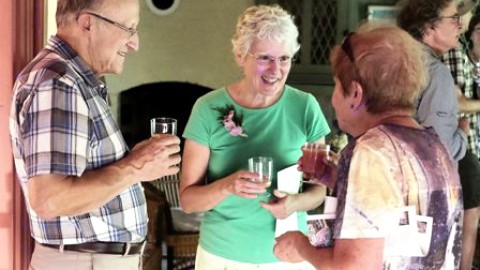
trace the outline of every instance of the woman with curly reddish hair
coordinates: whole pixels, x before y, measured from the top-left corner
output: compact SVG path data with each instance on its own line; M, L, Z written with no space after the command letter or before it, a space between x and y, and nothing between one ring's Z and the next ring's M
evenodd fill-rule
M274 252L281 260L290 262L307 261L319 269L457 269L460 255L460 237L462 210L462 193L456 167L446 148L432 128L425 128L414 119L416 101L420 91L425 85L427 77L424 61L425 55L420 44L404 31L394 26L372 29L367 24L357 32L348 36L341 46L336 46L331 53L331 63L334 73L335 88L331 99L341 129L354 137L343 150L337 168L329 163L337 172L336 184L333 193L337 200L333 233L334 242L331 247L317 249L309 243L307 237L298 232L289 232L277 238Z

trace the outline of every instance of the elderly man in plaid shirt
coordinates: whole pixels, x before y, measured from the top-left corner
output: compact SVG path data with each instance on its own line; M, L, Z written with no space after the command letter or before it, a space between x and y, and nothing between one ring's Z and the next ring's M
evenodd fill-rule
M18 76L15 84L10 119L10 131L17 175L23 190L29 215L32 235L36 243L29 269L43 270L84 269L139 269L147 230L147 212L145 196L140 182L157 179L164 176L177 173L180 160L180 139L173 135L159 135L140 143L130 151L112 115L107 100L107 87L100 77L107 73L121 74L126 55L139 49L139 38L136 30L139 20L139 0L58 0L57 17L58 33L50 38L47 45Z

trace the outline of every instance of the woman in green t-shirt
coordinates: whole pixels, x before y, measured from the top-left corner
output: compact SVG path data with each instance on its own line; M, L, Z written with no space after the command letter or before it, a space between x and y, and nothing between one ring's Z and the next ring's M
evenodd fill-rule
M196 269L312 269L307 262L295 264L280 262L273 253L276 219L283 219L293 214L297 215L298 229L306 233L306 211L322 204L326 190L324 186L310 186L298 194L287 195L276 190L277 184L276 173L280 170L296 164L301 155L301 146L306 142L320 141L331 131L314 96L284 84L292 66L292 59L300 47L297 41L298 31L290 15L278 6L259 6L249 7L239 18L236 33L232 40L234 57L243 73L243 78L225 87L212 91L197 100L183 134L186 139L183 158L180 197L182 208L187 212L204 212L200 233L200 241L197 253ZM260 183L248 181L258 175L247 171L247 159L254 156L268 156L273 158L274 174L271 186L267 187ZM268 197L261 194L267 192L272 195ZM291 181L301 181L292 177Z

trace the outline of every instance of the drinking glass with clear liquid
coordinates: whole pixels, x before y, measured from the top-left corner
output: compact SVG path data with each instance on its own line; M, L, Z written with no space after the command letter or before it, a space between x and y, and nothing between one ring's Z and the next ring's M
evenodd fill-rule
M176 135L177 131L177 120L173 118L163 117L156 117L158 118L153 118L150 120L151 132L151 137L155 134L169 134Z
M250 181L256 182L263 183L266 188L270 187L271 185L273 174L273 159L270 157L266 157L261 156L257 157L253 157L248 159L248 167L250 172L258 173L259 177L250 179ZM267 190L265 193L259 194L265 197L270 197L270 194Z
M169 134L176 135L177 131L177 120L173 118L163 117L158 117L156 118L152 118L150 121L151 132L151 136L153 136L156 134Z

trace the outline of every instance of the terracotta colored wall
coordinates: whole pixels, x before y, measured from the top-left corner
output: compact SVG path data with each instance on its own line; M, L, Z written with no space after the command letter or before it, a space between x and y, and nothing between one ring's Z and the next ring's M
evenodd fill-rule
M2 0L2 6L0 9L0 40L0 133L0 240L0 270L7 270L14 269L14 258L13 254L14 246L14 205L13 201L14 195L13 166L8 129L8 118L13 77L13 38L12 34L13 24L13 0Z

